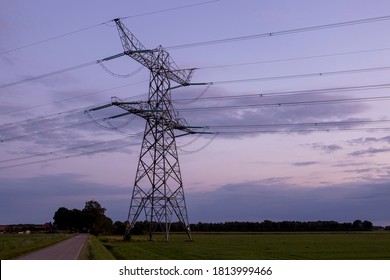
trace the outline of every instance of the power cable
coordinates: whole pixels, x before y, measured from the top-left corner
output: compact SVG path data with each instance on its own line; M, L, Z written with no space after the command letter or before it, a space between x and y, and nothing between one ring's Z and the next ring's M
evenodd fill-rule
M201 134L196 134L196 138L195 136L193 139L186 143L185 144L177 145L178 148L182 148L190 145L194 143L199 140L202 136Z
M389 131L390 127L374 127L372 128L341 128L335 129L327 128L326 130L322 129L297 129L286 131L277 130L237 131L222 131L214 132L214 137L204 146L197 150L193 151L189 151L189 153L193 153L201 150L206 148L214 140L216 136L221 135L231 135L254 134L290 134L303 133L303 134L319 132L324 133L322 132L330 133L328 132L349 131L374 131L378 130ZM99 153L122 148L130 146L127 144L122 145L100 149L96 149L91 151L79 153L77 154L66 155L48 159L45 159L22 163L4 166L0 166L0 169L5 169L46 162L72 158L93 154ZM136 143L133 145L138 145L142 143ZM14 161L11 158L10 161Z
M42 122L48 121L52 121L58 119L70 116L76 116L80 114L83 114L85 112L78 110L80 109L73 109L68 111L57 113L52 114L45 116L41 116L16 122L8 123L0 125L0 130L6 130L14 128L18 128L24 126L28 126Z
M372 100L380 100L377 98L355 98L353 99L339 99L327 100L287 102L283 103L265 104L234 105L228 106L203 107L195 108L190 108L178 109L178 111L200 111L204 110L208 111L213 110L227 110L238 109L255 108L269 106L275 107L286 106L315 105L313 104L324 104L338 102L336 103L345 102L353 102ZM20 135L7 138L3 139L0 139L1 143L27 137L46 133L61 129L92 123L98 124L99 128L101 125L97 122L100 120L104 121L113 117L104 117L97 120L93 119L93 118L89 121L48 129L28 134ZM379 121L366 121L342 122L338 122L337 124L362 124L384 122L389 122L389 120L381 120ZM326 123L317 122L315 125L325 125ZM254 125L240 125L243 127L249 127ZM217 128L217 126L207 126L207 128ZM271 126L282 126L282 124L279 125L273 124ZM385 100L389 100L390 96L387 96ZM298 124L283 124L284 125L296 125ZM336 125L336 121L331 123ZM90 113L86 111L87 115ZM264 126L268 126L270 125L262 125ZM108 127L102 127L106 129Z
M71 35L77 33L94 28L105 24L109 22L103 22L105 23L101 23L93 25L79 29L69 32L59 35L48 38L43 40L28 44L18 47L8 50L1 52L0 51L0 55L6 54L9 53L26 48L34 46L40 44L44 43L57 39Z
M324 72L312 73L301 74L281 76L264 77L233 80L229 80L219 81L210 82L209 84L223 84L240 83L244 83L260 81L264 81L286 79L290 79L311 77L315 77L333 75L347 74L367 72L378 71L386 71L390 70L390 66L383 66L381 67L365 68L357 69L353 69L337 71ZM67 68L32 77L22 80L1 85L0 84L0 88L4 88L39 79L59 74L89 66L100 63L104 61L116 58L125 54L122 53L117 55L116 55L99 60L89 62Z
M191 154L199 152L205 149L214 141L217 136L217 134L214 134L213 137L209 138L211 139L201 147L195 150L189 151L185 150L178 146L177 149L184 153L185 154Z
M270 107L281 107L294 106L313 105L317 105L322 104L320 105L339 103L351 103L360 102L375 101L379 101L390 100L390 96L378 96L374 97L349 98L321 100L302 101L284 102L271 103L253 104L237 105L215 106L202 107L182 108L176 110L181 111L185 111L183 112L192 111L205 111L222 110L245 109L253 108Z
M114 77L119 78L126 79L131 77L140 72L140 71L145 67L141 66L132 72L128 74L117 74L108 69L101 61L98 61L99 66L101 66L103 70L104 70L109 74Z
M232 135L253 134L292 134L301 133L303 134L319 132L339 132L346 131L350 132L353 131L370 131L368 132L377 131L390 131L390 127L373 127L369 128L341 128L333 129L335 128L317 129L301 129L279 130L262 130L240 131L223 131L213 132L214 134L221 135Z
M1 52L0 51L0 55L2 55L33 46L48 42L57 39L61 38L94 28L102 25L106 25L114 20L110 20L105 22L89 26L72 31L59 35L47 38L47 39L42 40L28 44L8 50ZM219 1L221 0L214 0L212 1L208 1L197 3L182 6L165 9L134 15L127 16L122 18L123 19L127 19L131 18L144 16L171 11L190 7L208 4Z
M228 43L240 41L257 39L262 38L267 38L275 36L287 35L297 33L321 30L362 24L384 21L390 20L390 15L385 16L377 17L348 21L315 26L292 29L280 31L257 34L227 38L200 42L183 44L179 45L172 46L165 48L168 50L173 50L178 49L195 47L211 45Z
M257 124L237 125L218 125L205 127L208 129L212 130L214 134L221 135L255 134L263 133L278 134L305 133L320 132L343 131L386 131L390 130L390 126L382 127L377 126L373 127L355 127L360 126L386 124L390 123L390 120L384 119L382 120L348 120L344 121L322 122L294 123Z
M38 123L42 122L51 121L69 116L76 116L80 114L84 114L90 110L92 106L86 106L61 112L37 117L10 123L7 123L0 125L0 130L10 129L22 126L27 126ZM125 85L96 92L89 94L83 95L85 96L103 92L128 86L145 81L141 81L134 83ZM123 100L129 100L133 99L137 97L143 96L148 93L145 93L126 98ZM19 111L30 109L30 108L18 110ZM64 99L66 100L70 100L75 98ZM39 105L35 107L43 106L48 104L43 105ZM52 104L57 102L47 103ZM101 105L106 106L107 104ZM60 102L65 100L61 100ZM77 98L79 97L74 97Z
M149 12L133 15L122 17L119 19L123 19L123 20L131 18L139 17L143 16L152 15L158 13L167 12L171 11L176 10L187 8L197 6L208 4L216 2L218 2L221 0L211 0L213 1L208 1L197 3L180 6L176 7L159 10L155 11Z
M40 79L49 77L55 75L62 74L66 72L77 70L86 67L96 64L100 64L104 61L106 61L118 58L125 55L125 53L120 53L115 55L111 56L98 60L92 61L74 66L54 71L40 75L34 76L21 80L13 82L0 85L0 89L21 84L27 82L34 81Z
M344 103L367 102L390 100L390 96L376 96L374 97L367 97L347 98L331 99L319 100L301 101L285 102L267 103L255 104L235 105L200 107L185 108L177 109L179 111L199 111L222 110L247 109L250 108L273 107L294 106L317 105ZM58 119L71 115L87 114L93 123L94 123L100 128L112 130L117 128L111 124L107 124L111 127L106 127L102 125L90 115L89 111L85 110L81 112L73 110L66 114L64 113L54 114L45 118L31 119L26 121L4 125L0 127L1 130L7 129L11 129L16 127L33 125L40 122ZM255 98L264 97L261 95L247 95L243 96L215 97L203 98L207 100L247 98ZM47 130L50 131L66 128L67 126ZM107 122L110 117L107 117L98 119ZM355 89L360 87L350 87L349 90ZM8 141L13 139L4 139L1 141ZM364 88L372 88L370 85ZM323 92L323 90L319 90L318 92ZM86 121L80 124L86 124ZM72 124L71 126L75 125L79 125L79 124ZM292 93L298 94L296 91ZM15 138L22 137L23 136L19 136ZM127 125L126 122L123 126ZM302 92L298 93L302 95ZM267 95L263 96L267 98ZM308 92L303 92L307 94ZM29 134L25 136L31 135Z
M390 70L390 66L384 66L382 67L367 68L355 69L344 70L336 71L322 72L291 75L279 76L264 77L254 78L242 79L232 80L216 81L211 82L216 85L221 84L246 83L252 82L267 81L286 79L308 78L311 77L319 77L333 75L350 74L367 72L380 71L386 71Z
M192 47L204 45L232 42L240 40L245 40L272 36L289 34L293 33L310 31L331 28L347 26L351 25L375 22L389 20L390 16L383 16L381 17L369 18L358 20L315 26L281 31L261 34L246 36L237 37L196 43L180 45L166 48L167 49L173 49L187 47ZM93 61L67 68L48 73L41 75L32 77L22 80L1 85L0 84L0 88L4 88L39 79L66 72L71 71L92 65L103 61L107 59ZM57 36L41 41L21 47L14 49L15 50L38 44L44 42L69 35L101 25L108 23L106 22L99 24L95 25L84 28ZM219 1L219 0L210 1L187 5L179 7L177 8L182 8L197 5L201 5ZM0 53L0 55L6 53L13 51L14 50L10 50L5 52ZM169 10L170 9L160 10L163 11ZM160 12L160 11L152 12L153 13ZM117 54L120 56L125 54ZM252 80L249 79L245 81ZM219 83L224 83L223 81Z
M60 129L64 129L87 124L94 122L91 120L88 121L81 122L79 123L71 124L59 127L51 128L27 134L9 137L7 138L0 139L0 143L2 143L15 140L22 138L43 134L48 132L52 132ZM102 118L98 120L103 120L106 118Z
M89 148L95 146L112 143L112 142L119 141L126 139L127 137L117 139L108 141L97 142L89 144L76 146L63 149L48 151L50 152L45 152L37 153L19 157L6 159L0 160L0 164L12 162L29 159L30 158L47 156L65 152L73 150Z
M218 68L235 67L252 65L261 64L273 63L291 61L302 60L318 58L323 58L327 57L340 56L356 54L375 52L385 51L389 51L390 49L390 48L378 48L376 49L372 49L356 51L344 52L335 53L318 55L305 56L289 58L285 58L269 60L257 61L253 62L249 62L230 64L225 64L209 66L197 67L195 68L199 70L206 69L213 69Z
M41 163L63 159L67 159L77 157L99 153L122 148L127 147L130 145L128 144L124 144L122 145L94 150L86 152L75 154L61 156L54 158L38 160L29 162L11 165L4 166L0 166L0 169L4 169L17 167L34 164ZM138 145L141 143L135 143Z
M208 91L212 84L213 83L208 83L205 89L196 97L191 99L186 99L184 102L183 99L179 100L172 101L172 102L182 104L187 104L198 101L199 100L200 100L203 95Z
M199 96L195 99L181 99L172 101L173 103L186 104L197 101L205 102L203 101L226 100L249 99L257 99L271 97L298 95L315 94L333 92L341 92L363 90L384 89L390 87L390 84L376 84L374 85L363 85L347 87L339 87L307 90L291 91L286 91L270 93L266 93L243 95L206 97L200 98ZM188 108L183 108L177 110L181 111L191 111L220 110L241 109L249 107L271 107L292 106L324 104L356 102L389 100L390 96L384 95L386 96L365 97L357 98L346 98L322 100L302 101L288 102L266 103L260 104L221 106L214 107ZM0 130L9 129L16 127L31 125L46 121L62 118L74 115L82 114L90 108L89 106L72 110L20 121L1 125ZM108 89L100 92L108 91L112 89ZM119 88L124 87L129 85L118 87Z
M4 84L0 85L0 89L8 87L17 85L28 82L34 81L40 79L49 77L55 75L62 74L66 72L72 71L86 67L96 64L99 61L92 61L90 62L89 62L70 67L43 74L41 75L34 76L21 80Z
M233 95L221 96L213 96L197 98L195 100L191 98L176 99L171 102L174 103L183 104L198 101L203 102L207 101L224 100L250 99L271 98L283 96L287 96L308 95L320 94L334 92L338 92L359 91L368 90L383 89L390 88L390 84L382 84L364 85L345 87L337 87L317 89L301 90L291 91L269 92L254 94Z
M136 82L123 85L106 89L89 93L77 96L58 100L51 102L46 103L28 107L22 108L20 109L2 113L0 113L0 115L2 115L14 113L18 113L29 110L54 104L56 104L73 100L83 98L89 96L107 92L110 91L127 87L146 82L149 80L141 80L143 81L138 81ZM72 109L72 111L75 110L83 111L90 107L82 107L84 108ZM141 94L139 95L131 97L133 98L138 96L142 96L145 94Z
M288 127L311 126L317 127L332 126L349 126L360 125L375 124L390 123L390 119L384 119L380 120L352 120L338 121L318 122L314 122L292 123L286 123L264 124L251 124L243 125L245 124L233 125L217 125L207 126L207 129L219 129L224 128L222 129L231 128L258 128L281 127Z
M88 110L84 111L91 120L97 127L105 130L109 130L114 131L120 134L128 136L136 136L140 133L135 134L131 134L121 131L120 129L126 126L130 123L135 119L136 115L131 115L131 117L126 121L120 125L118 126L114 126L110 121L110 117L100 118L102 119L97 120L94 118L92 116ZM101 120L107 123L108 127L103 125L99 123L99 120Z

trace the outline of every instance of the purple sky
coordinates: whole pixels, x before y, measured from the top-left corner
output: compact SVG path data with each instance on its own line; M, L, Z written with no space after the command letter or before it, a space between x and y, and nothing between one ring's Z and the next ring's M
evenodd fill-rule
M254 1L245 0L197 1L31 1L2 1L0 12L0 160L0 224L17 223L40 223L51 221L55 211L60 207L83 209L85 201L93 199L99 201L113 220L126 220L144 126L143 120L129 116L107 122L101 119L122 112L111 108L92 113L91 117L100 121L95 125L84 111L110 102L111 96L132 100L147 99L149 73L133 60L127 57L105 62L105 69L119 75L134 74L127 78L115 77L93 62L123 51L120 40L112 19L122 17L124 23L146 48L166 47L179 68L198 68L193 77L192 82L215 82L207 91L205 85L173 90L172 95L179 113L190 125L210 127L209 131L227 132L212 136L191 136L177 138L190 223L204 222L282 220L334 220L348 223L356 219L369 220L378 225L390 225L390 123L389 102L390 39L386 32L390 27L390 19L373 22L283 34L277 32L390 15L390 3L384 0L362 1ZM183 45L273 32L278 35L237 40L218 44ZM80 65L78 69L27 81L32 77ZM81 67L85 62L92 65Z

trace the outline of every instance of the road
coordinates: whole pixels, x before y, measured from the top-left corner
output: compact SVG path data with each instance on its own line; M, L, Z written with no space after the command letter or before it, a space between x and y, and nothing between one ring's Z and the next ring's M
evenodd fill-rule
M66 240L60 242L56 244L34 252L28 254L18 258L18 259L23 260L77 260L79 257L82 249L84 245L88 238L88 234L80 234Z

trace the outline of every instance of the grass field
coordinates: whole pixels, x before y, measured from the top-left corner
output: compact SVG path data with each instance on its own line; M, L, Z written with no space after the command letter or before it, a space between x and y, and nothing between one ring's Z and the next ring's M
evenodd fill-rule
M47 234L32 234L28 235L10 234L0 234L0 258L2 260L15 258L22 255L42 248L56 243L60 241L70 237L72 235L58 234L53 235Z
M117 236L100 237L99 239L116 259L139 259L143 260L158 259L180 259L187 260L196 259L200 260L215 259L225 260L232 259L265 259L288 260L355 260L359 259L368 260L390 259L390 232L360 232L342 233L257 233L253 234L247 233L225 233L193 234L193 241L189 241L185 234L172 234L169 242L163 241L163 237L157 235L154 241L148 241L146 236L134 236L131 242L124 242L121 237Z
M193 233L193 241L189 241L185 234L172 234L168 243L164 241L163 236L155 235L154 241L148 241L148 236L134 236L131 242L123 242L121 236L103 236L97 238L93 236L89 239L86 259L101 259L105 260L120 259L159 260L157 259L207 260L220 259L218 260L240 259L313 260L376 260L385 259L390 260L390 232L381 232L319 233L197 233ZM59 234L54 235L40 234L23 235L11 234L0 234L0 259L10 259L58 242L71 236Z

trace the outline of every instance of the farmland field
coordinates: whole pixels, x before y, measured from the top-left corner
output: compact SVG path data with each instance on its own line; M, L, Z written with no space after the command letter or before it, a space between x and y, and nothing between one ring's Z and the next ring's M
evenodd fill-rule
M47 234L32 234L28 235L8 234L0 234L0 259L4 260L7 259L11 259L22 255L42 248L56 243L67 238L72 235L58 234L53 235Z
M196 259L200 260L215 259L265 259L288 260L354 260L358 259L369 260L390 259L390 232L342 232L326 233L322 232L310 233L303 233L193 233L193 241L189 241L185 234L172 234L169 242L165 242L162 236L156 235L153 241L148 241L146 236L134 236L131 242L124 242L120 236L107 236L98 238L116 259L139 259L143 260L158 259L181 259L185 260Z

